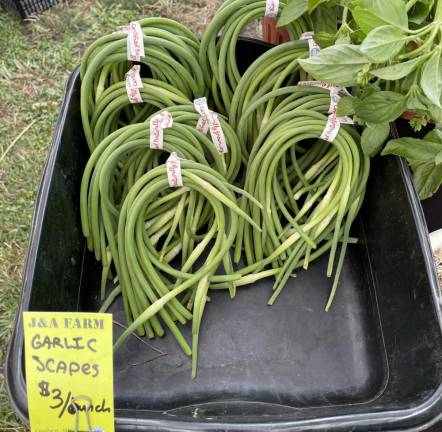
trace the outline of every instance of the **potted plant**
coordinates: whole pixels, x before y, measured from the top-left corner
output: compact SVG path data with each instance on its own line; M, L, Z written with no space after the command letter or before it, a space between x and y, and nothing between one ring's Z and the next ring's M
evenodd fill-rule
M351 89L351 95L340 99L337 115L353 115L357 123L363 126L362 145L364 152L371 156L378 154L395 154L406 158L412 171L415 185L421 199L426 199L434 195L442 185L442 133L437 126L442 120L441 94L442 90L442 0L290 0L277 24L283 26L305 14L310 15L316 42L323 48L319 54L301 61L302 68L315 79ZM408 112L414 113L409 118L412 136L388 140L390 131L389 124ZM420 138L412 132L420 132L430 121L437 125Z

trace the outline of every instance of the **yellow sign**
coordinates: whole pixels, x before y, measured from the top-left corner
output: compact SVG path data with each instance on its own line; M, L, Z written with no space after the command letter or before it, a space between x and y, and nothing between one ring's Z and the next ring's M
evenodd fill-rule
M31 432L114 432L112 326L112 314L79 313L23 312L25 344L26 379Z

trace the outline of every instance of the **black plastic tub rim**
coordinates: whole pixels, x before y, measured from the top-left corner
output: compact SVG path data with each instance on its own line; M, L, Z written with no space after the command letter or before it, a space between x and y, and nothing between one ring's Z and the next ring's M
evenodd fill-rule
M263 421L233 421L229 417L223 421L216 417L198 418L199 422L189 422L188 417L178 414L181 408L162 412L155 411L139 413L134 410L116 409L115 421L116 427L126 431L144 430L177 432L198 431L267 431L280 432L314 430L344 431L353 430L387 430L384 425L393 424L398 420L411 426L400 429L394 428L389 430L421 431L438 422L442 417L442 383L432 395L418 405L406 409L324 417L312 419L291 420L289 415L270 417ZM41 235L40 225L35 222L44 218L45 205L37 205L47 202L49 189L47 180L54 166L61 141L62 127L66 118L67 103L71 97L73 84L79 75L78 67L68 78L60 114L58 118L50 151L36 200L30 237L30 246L25 265L26 270L21 294L19 310L16 317L12 338L6 354L6 366L5 381L9 399L14 410L22 421L28 425L27 408L16 400L15 396L18 392L26 393L26 387L20 361L23 353L23 332L21 316L23 311L29 309L30 293L26 288L30 283L26 276L34 273L36 262L36 253L32 253ZM439 326L442 333L442 312L439 306L442 300L438 283L433 264L433 258L421 205L414 189L408 166L404 160L397 158L406 187L408 197L416 218L420 244L425 257L425 265L430 278L430 287ZM13 365L20 370L15 370L15 378L11 372ZM283 406L298 412L301 408ZM129 419L122 418L122 413L126 417L133 416ZM237 405L242 402L234 401Z

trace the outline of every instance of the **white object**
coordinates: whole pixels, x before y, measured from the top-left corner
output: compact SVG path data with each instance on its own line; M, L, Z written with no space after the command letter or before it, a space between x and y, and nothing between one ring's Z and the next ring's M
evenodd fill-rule
M125 81L126 85L126 89L129 100L132 103L142 103L143 101L141 94L139 89L143 87L140 75L140 65L134 65L126 74Z
M145 56L143 33L140 25L138 21L132 21L126 26L121 27L120 31L127 34L127 56L128 60L133 61L137 61L139 62L141 58Z
M197 125L197 130L205 134L209 129L211 135L212 141L215 146L220 154L224 154L228 152L227 142L220 122L217 113L210 111L207 103L207 99L205 97L194 100L194 106L196 110L200 115Z
M155 149L163 149L164 144L163 133L163 129L170 128L173 124L173 117L168 111L164 111L158 114L157 114L150 119L150 148Z
M265 13L265 17L274 18L276 18L278 16L279 8L279 0L266 0L266 6Z
M434 253L442 249L442 229L439 229L429 234L431 247L432 247L433 254Z
M307 40L309 45L309 57L313 57L317 55L321 52L321 49L319 45L315 42L314 37L314 32L312 31L310 32L306 32L302 34L300 39L305 40Z
M170 187L182 187L183 185L182 175L181 168L181 160L174 151L170 155L166 162L166 166L168 179Z

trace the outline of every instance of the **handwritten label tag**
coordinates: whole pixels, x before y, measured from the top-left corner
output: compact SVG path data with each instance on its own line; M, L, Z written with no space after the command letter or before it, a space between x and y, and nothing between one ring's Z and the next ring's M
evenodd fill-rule
M347 89L324 82L320 81L300 81L297 85L302 86L315 87L325 89L330 92L330 105L328 111L330 115L325 129L320 138L332 142L337 136L341 124L354 124L354 120L349 117L336 117L339 102L341 98L340 93L341 93L347 96L351 96Z
M300 81L296 84L299 86L311 87L315 87L325 89L331 91L339 88L335 86L335 85L321 81Z
M327 111L331 114L335 114L336 115L339 102L341 98L339 94L339 89L337 88L330 90L330 104L329 111Z
M320 137L320 139L327 141L331 143L334 141L338 134L340 129L340 123L339 118L335 116L337 115L331 114L328 118L325 128Z
M348 117L337 117L335 113L331 113L328 117L326 125L319 139L325 140L331 143L335 140L340 130L341 124L353 124L353 120Z
M30 423L32 432L61 432L74 431L77 423L78 431L109 432L114 432L112 321L112 314L85 313L23 312L23 319L25 346L25 356L26 378Z
M125 81L128 98L131 103L142 103L143 101L140 91L140 88L143 88L143 84L140 75L140 65L134 65L126 74Z
M351 93L344 87L339 87L332 84L321 81L300 81L296 84L299 86L316 87L329 90L330 91L336 91L343 94L347 96L351 96Z
M274 18L276 18L278 16L279 6L279 0L266 0L266 6L265 13L265 17Z
M220 154L224 154L228 153L227 142L219 119L218 114L208 109L207 98L203 97L198 99L194 100L194 106L196 110L200 115L198 122L196 127L199 132L206 134L209 129L210 131L212 141L215 146Z
M138 21L133 21L128 25L120 27L116 33L123 33L127 34L127 59L130 61L140 61L142 57L145 57L144 40L144 35L142 31L141 26Z
M163 112L153 116L150 120L150 148L155 149L163 149L164 144L163 137L163 129L172 127L173 123L173 116L167 111Z
M194 100L194 105L195 109L200 115L201 116L198 122L197 127L199 131L206 130L207 133L208 127L210 123L211 118L210 117L210 111L208 107L207 101L208 100L204 97ZM207 129L204 129L206 124L207 125Z
M143 34L140 24L136 21L134 21L129 24L129 32L127 42L128 56L128 60L135 61L140 61L141 57L145 57Z
M210 134L211 134L212 141L220 154L224 154L228 153L228 149L226 139L220 122L217 114L211 111L211 121L209 125Z
M209 123L204 117L200 116L196 127L197 130L205 135L206 135L209 129Z
M314 32L306 32L302 34L300 39L305 40L307 40L309 45L309 57L313 57L317 55L321 52L321 49L319 45L315 42L314 37Z
M181 171L181 160L174 151L170 155L166 162L166 166L168 179L170 187L182 187L183 183Z

